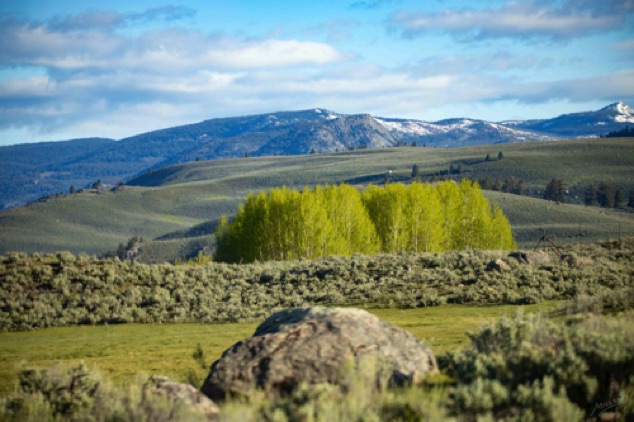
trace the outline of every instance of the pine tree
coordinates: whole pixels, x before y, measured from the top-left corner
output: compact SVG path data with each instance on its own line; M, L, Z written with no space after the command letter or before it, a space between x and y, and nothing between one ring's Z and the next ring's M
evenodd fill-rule
M502 191L506 193L514 193L516 188L515 180L514 178L510 178L505 180L504 185L503 183Z
M76 192L74 185L71 185L69 191L70 194L75 194Z
M488 175L487 175L483 184L483 189L488 190L492 190L493 188L493 182L490 176Z
M493 191L498 191L498 192L502 191L502 184L498 178L496 176L493 187Z
M618 190L617 188L615 195L614 208L621 209L625 208L625 193L623 189L619 188Z
M502 160L504 157L502 152L500 151L498 154L497 158L498 160Z
M117 257L122 260L128 259L127 258L127 253L126 246L122 243L121 242L118 246L117 251Z
M614 208L615 198L614 192L611 186L603 182L602 181L599 185L597 193L597 200L602 207L609 208Z
M566 192L564 183L562 180L558 180L557 187L556 195L557 199L557 202L562 203L566 202L565 201L565 196Z
M565 189L563 181L559 179L553 178L547 185L545 189L544 195L544 199L562 203L565 201Z
M629 198L627 206L631 208L634 208L634 190L631 190L629 196Z
M419 166L416 164L414 164L412 168L412 171L411 175L412 179L414 179L418 178L419 174Z
M589 185L585 192L584 200L584 204L588 206L592 206L597 205L597 191L596 187L592 184L590 185Z
M524 183L525 183L523 179L520 179L517 183L515 188L515 192L514 193L521 196L524 195L525 190Z

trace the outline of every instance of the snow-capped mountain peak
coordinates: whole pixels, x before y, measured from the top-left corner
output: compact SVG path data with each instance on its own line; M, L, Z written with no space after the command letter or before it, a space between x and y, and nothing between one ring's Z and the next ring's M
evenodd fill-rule
M622 102L618 102L609 105L601 110L602 111L608 113L614 122L621 123L634 123L634 109Z
M627 105L621 102L620 101L617 105L617 111L621 114L625 114L630 115L634 114L634 109L633 109Z
M617 102L609 105L603 108L601 111L615 111L622 114L633 114L634 110L626 104L622 102Z
M432 122L428 122L417 120L382 118L374 117L375 121L385 128L399 141L410 143L414 142L443 147L449 147L493 143L516 142L525 142L533 140L552 140L582 137L597 137L613 130L617 130L630 123L634 123L634 109L621 101L607 106L597 111L567 114L545 120L511 121L494 123L481 120L465 118L455 118Z
M622 123L634 123L634 109L623 103L617 103L617 110L619 114L615 117L615 121Z

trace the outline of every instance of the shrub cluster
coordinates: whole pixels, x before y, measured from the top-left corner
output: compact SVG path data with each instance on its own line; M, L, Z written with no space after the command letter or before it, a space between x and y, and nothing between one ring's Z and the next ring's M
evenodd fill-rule
M316 260L243 264L211 263L207 265L147 265L129 261L73 255L67 252L44 256L15 253L0 258L0 331L11 331L70 325L137 322L144 323L169 322L244 322L261 320L274 310L307 305L338 306L416 307L435 306L447 303L512 304L535 303L543 300L575 299L577 308L586 307L620 309L632 307L634 271L634 239L627 239L620 245L609 243L587 246L567 255L575 258L562 261L557 257L527 264L506 257L510 269L499 271L486 269L491 260L505 257L505 253L492 251L468 251L437 254L425 253L386 254L373 256L331 257Z
M49 369L28 369L20 371L17 391L9 397L0 399L0 420L22 422L88 421L93 422L101 421L116 422L153 421L161 422L176 421L207 421L205 417L194 409L179 402L153 395L143 394L141 381L129 386L125 389L113 387L108 381L103 379L97 372L90 370L81 362L78 366L66 367L55 366Z
M584 415L598 417L601 412L616 410L631 414L634 410L625 400L634 390L634 327L631 323L634 314L630 311L615 317L586 315L580 318L569 320L567 324L558 324L538 314L528 315L517 314L510 318L504 318L471 335L472 344L470 348L443 357L439 362L445 371L456 380L457 385L452 394L454 413L493 418L551 421L583 419Z
M414 181L411 185L389 184L384 187L371 186L362 194L356 189L346 185L318 187L312 190L306 188L302 192L281 188L250 195L238 209L235 219L230 223L224 216L216 232L218 246L215 259L226 262L252 262L256 260L275 260L310 259L331 255L349 256L354 253L372 254L378 252L434 252L475 248L508 250L516 247L509 222L498 207L491 207L477 183L464 180L458 184L452 181L439 183L435 186Z

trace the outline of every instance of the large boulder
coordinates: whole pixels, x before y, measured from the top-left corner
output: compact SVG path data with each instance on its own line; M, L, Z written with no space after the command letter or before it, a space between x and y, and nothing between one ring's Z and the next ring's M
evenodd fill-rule
M253 336L236 344L224 352L221 358L214 363L202 387L202 392L216 401L235 395L247 395L257 387L270 395L282 395L292 392L302 381L309 384L336 383L340 380L342 367L351 361L358 364L364 359L381 361L391 372L390 381L397 384L418 383L427 375L437 372L437 364L432 351L411 334L386 322L363 310L348 308L313 308L289 309L275 313L258 326Z

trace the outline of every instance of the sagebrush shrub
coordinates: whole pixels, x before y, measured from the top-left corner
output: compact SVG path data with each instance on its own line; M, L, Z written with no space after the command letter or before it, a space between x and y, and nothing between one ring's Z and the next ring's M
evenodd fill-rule
M630 312L615 316L582 316L563 324L558 324L540 315L524 315L520 313L487 326L471 336L471 347L440 358L438 363L459 383L453 393L454 411L458 413L491 414L497 417L521 414L525 420L578 420L584 413L589 415L596 404L619 399L619 395L632 390L631 375L634 370L634 327L631 323L634 313ZM561 415L578 415L572 419L567 419Z

